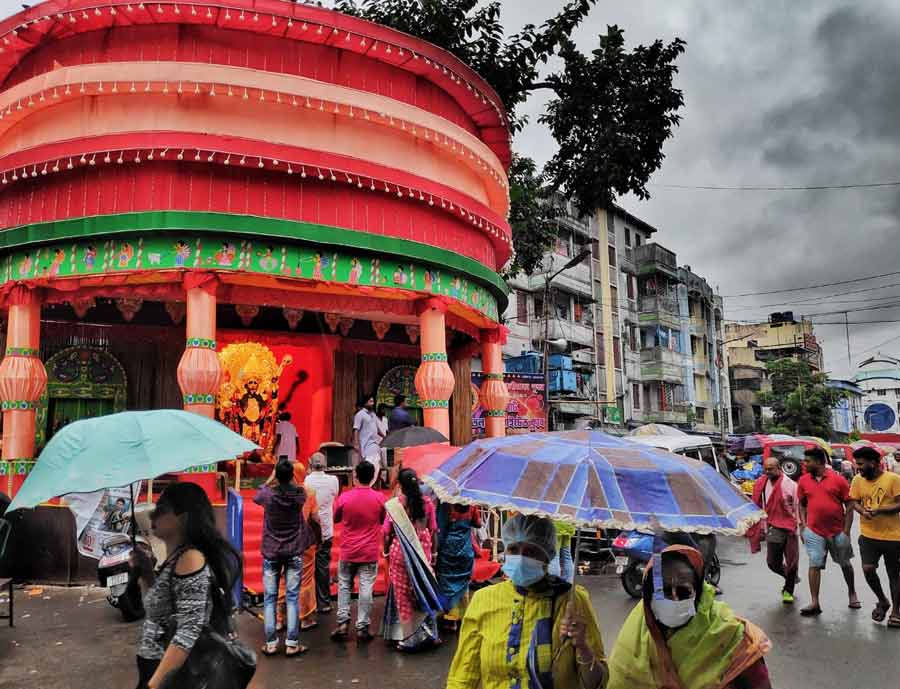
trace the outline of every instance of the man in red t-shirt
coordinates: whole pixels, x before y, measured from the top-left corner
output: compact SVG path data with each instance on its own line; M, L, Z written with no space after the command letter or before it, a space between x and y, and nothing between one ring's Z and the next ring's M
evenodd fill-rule
M375 466L364 459L355 468L356 486L339 497L335 504L334 522L343 524L338 571L338 597L337 626L330 637L338 642L347 638L350 624L350 602L355 578L359 576L359 587L357 621L357 641L370 641L373 637L369 628L374 586L380 549L381 526L385 518L384 496L370 487L375 475Z
M805 544L809 560L809 585L811 596L810 604L799 612L804 616L815 616L821 614L819 595L821 576L829 552L834 561L841 567L848 589L850 608L858 610L861 606L855 590L854 574L851 562L853 555L850 534L853 522L853 511L850 507L849 484L841 475L831 469L826 452L820 446L805 450L804 456L806 472L798 481L797 497L800 504L801 538Z

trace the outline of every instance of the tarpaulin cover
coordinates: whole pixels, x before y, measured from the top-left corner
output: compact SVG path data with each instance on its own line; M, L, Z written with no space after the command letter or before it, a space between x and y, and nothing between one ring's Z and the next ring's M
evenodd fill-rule
M480 440L467 445L424 478L441 500L540 514L586 526L606 528L677 531L739 535L765 515L736 488L706 463L640 445L596 431L549 432Z

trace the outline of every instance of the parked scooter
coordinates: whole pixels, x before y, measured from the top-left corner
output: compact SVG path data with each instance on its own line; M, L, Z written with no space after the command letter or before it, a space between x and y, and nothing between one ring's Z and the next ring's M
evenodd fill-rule
M99 561L97 571L100 585L108 588L107 599L112 607L118 608L125 622L132 622L143 618L145 614L140 587L137 576L130 568L130 558L134 546L144 549L153 561L163 553L164 547L160 541L151 535L149 514L154 506L149 504L137 505L134 511L136 534L133 544L131 534L117 534L107 539L102 546L103 553Z
M653 555L654 534L637 531L623 531L613 541L612 548L616 558L616 573L620 575L623 587L630 596L636 599L640 599L642 595L643 575L647 564ZM721 569L718 556L714 554L706 576L706 581L717 588L721 577Z

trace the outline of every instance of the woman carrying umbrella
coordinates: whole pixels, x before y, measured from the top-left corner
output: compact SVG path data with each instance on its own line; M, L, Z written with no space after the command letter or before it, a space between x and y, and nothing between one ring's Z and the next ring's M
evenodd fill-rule
M166 544L167 559L154 572L148 556L139 549L134 550L132 565L138 573L144 593L144 605L146 613L137 653L139 676L138 689L157 689L183 666L206 625L221 634L227 636L232 605L230 591L241 570L241 556L221 535L216 528L212 506L203 489L192 483L175 483L166 488L160 497L151 516L153 533ZM234 678L209 676L208 689L234 686Z
M714 587L703 583L704 561L699 551L687 546L675 545L662 550L662 578L654 577L651 564L644 576L643 599L626 619L611 656L609 689L772 689L764 657L772 645L764 633L750 622L736 617L726 605L716 601Z
M447 689L506 689L512 684L526 689L603 689L606 685L608 673L600 631L586 590L549 575L547 569L556 552L557 535L553 522L547 518L519 514L504 523L501 535L505 546L506 559L503 569L509 580L480 590L475 593L465 615L458 645L448 677Z

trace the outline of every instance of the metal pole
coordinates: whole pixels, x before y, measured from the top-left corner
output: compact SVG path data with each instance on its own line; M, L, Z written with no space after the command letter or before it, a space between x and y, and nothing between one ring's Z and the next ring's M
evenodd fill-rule
M844 312L845 328L847 349L848 361L848 380L852 373L852 359L850 341L850 337L848 315L847 311Z
M544 313L543 361L545 404L547 415L547 431L551 430L551 425L552 415L550 405L549 374L549 317L550 311L549 307L550 291L550 277L545 275L545 285L543 309Z

